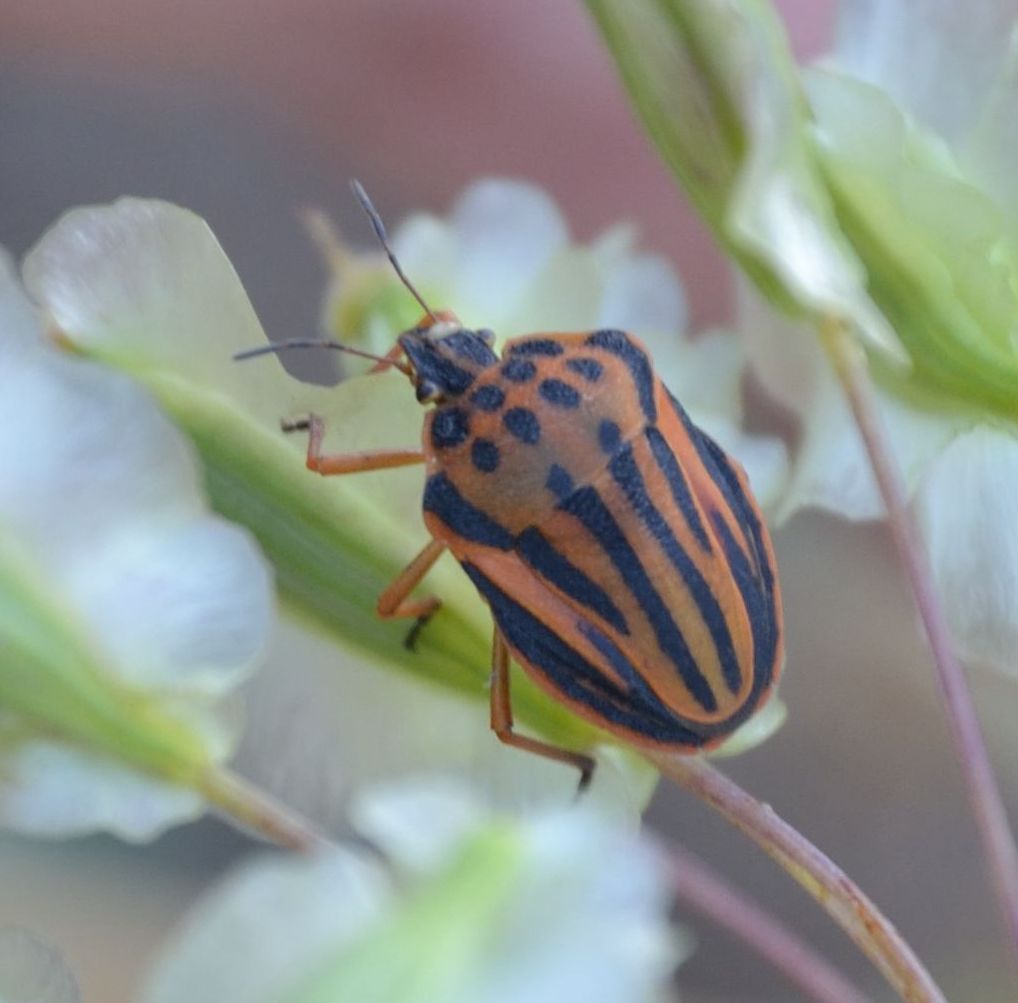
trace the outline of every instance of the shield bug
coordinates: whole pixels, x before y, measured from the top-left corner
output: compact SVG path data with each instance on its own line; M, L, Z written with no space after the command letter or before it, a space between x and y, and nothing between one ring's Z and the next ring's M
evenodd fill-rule
M432 311L404 274L388 243L382 221L357 182L353 186L397 274L426 312L418 325L402 333L375 370L395 366L410 379L420 403L433 406L425 417L420 449L322 455L323 424L316 416L283 423L286 431L308 431L307 467L325 476L424 463L423 512L432 539L377 600L379 616L417 618L411 636L441 605L438 597L412 598L411 593L444 551L450 550L492 611L494 622L490 725L502 742L578 767L583 788L594 770L593 758L514 732L509 683L512 658L548 693L585 719L636 747L691 753L717 745L756 710L776 682L782 663L782 611L771 541L742 469L688 415L655 373L648 352L637 339L620 330L523 336L508 341L500 358L490 331L464 329L451 313ZM288 341L242 353L242 357L316 344L367 355L332 341Z

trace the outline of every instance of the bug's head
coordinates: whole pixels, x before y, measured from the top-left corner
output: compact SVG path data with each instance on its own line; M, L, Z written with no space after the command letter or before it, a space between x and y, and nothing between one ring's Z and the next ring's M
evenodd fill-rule
M403 333L399 338L399 344L405 354L411 370L410 377L415 386L417 399L422 403L440 402L460 396L471 386L478 374L499 361L493 349L494 334L488 330L469 330L464 328L450 311L436 311L425 316L417 326Z
M488 330L465 330L452 312L432 310L405 274L391 247L381 218L360 183L352 180L351 186L367 215L378 239L397 275L426 313L416 326L400 335L398 343L407 360L405 371L415 385L417 400L422 403L438 402L459 396L472 384L478 373L498 362L492 347L495 336Z

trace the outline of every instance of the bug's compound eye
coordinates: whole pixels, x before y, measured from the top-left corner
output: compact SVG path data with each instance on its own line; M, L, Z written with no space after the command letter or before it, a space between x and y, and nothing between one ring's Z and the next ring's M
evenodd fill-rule
M495 339L495 334L491 329L483 328L485 329L480 329L476 332L483 342L490 347L494 345Z
M416 397L418 402L422 404L432 403L439 399L441 395L441 391L437 385L427 380L422 380L417 384L416 391Z

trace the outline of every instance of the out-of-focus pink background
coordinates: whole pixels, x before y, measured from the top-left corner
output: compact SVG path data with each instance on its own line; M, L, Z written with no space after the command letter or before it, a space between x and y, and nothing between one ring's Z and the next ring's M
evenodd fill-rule
M515 175L538 182L554 195L581 238L625 218L638 223L646 246L670 256L683 276L696 328L730 319L730 280L722 258L647 144L621 93L613 69L580 3L529 0L488 4L459 0L247 0L179 0L175 2L38 0L0 5L0 242L20 255L63 208L129 193L177 200L208 218L240 272L266 326L275 337L314 331L323 276L292 211L300 205L321 204L352 232L365 231L345 185L350 175L364 179L391 223L411 207L444 210L461 187L481 174ZM850 527L818 515L799 517L776 535L788 617L788 662L783 694L792 716L774 741L725 767L831 853L891 915L955 1000L1009 999L998 934L931 676L908 601L880 527ZM152 848L127 848L103 838L56 846L0 839L0 924L18 921L58 944L75 967L90 1001L128 999L162 938L201 888L236 856L243 844L214 821L172 833ZM889 997L880 980L802 894L760 854L697 803L674 791L663 791L651 814L656 824L695 849L772 907L882 1000ZM679 979L687 1003L791 1000L794 993L727 937L694 921L701 947ZM1016 804L1015 690L1009 683L979 677L976 691L1012 807ZM801 58L822 53L833 26L833 0L787 0L778 4Z

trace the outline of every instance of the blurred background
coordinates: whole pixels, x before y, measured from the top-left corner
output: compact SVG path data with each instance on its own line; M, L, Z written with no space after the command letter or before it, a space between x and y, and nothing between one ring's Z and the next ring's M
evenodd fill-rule
M323 280L322 268L294 213L301 205L320 205L367 245L366 229L346 186L349 177L361 177L391 224L410 208L444 212L457 192L481 174L520 176L549 190L582 240L625 218L638 224L644 246L673 260L688 290L694 330L731 319L731 286L725 263L635 125L607 56L579 3L517 0L508 5L465 0L176 0L0 2L0 243L20 257L64 208L129 194L162 197L206 216L238 270L271 336L299 336L316 331ZM791 718L775 739L724 768L832 855L891 916L953 1000L1010 1000L1003 950L930 668L884 531L805 514L776 534L788 624L788 661L783 693ZM16 921L63 949L90 1001L128 1000L159 944L200 891L246 849L244 841L213 820L168 834L153 847L131 848L101 837L53 846L0 837L0 925ZM881 1000L890 994L865 962L786 876L692 798L662 789L650 820L761 899ZM682 998L690 1003L786 1001L796 994L727 935L686 916L700 945L679 976ZM1018 817L1014 686L978 676L976 693L1011 808ZM834 25L834 0L779 1L799 57L822 54Z

